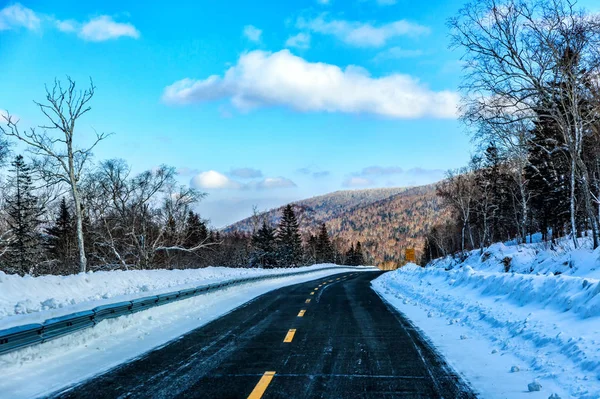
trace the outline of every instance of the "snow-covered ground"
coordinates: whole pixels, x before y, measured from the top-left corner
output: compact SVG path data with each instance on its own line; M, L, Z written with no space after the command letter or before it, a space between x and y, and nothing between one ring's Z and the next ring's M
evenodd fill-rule
M94 327L57 339L0 356L0 368L2 375L0 382L0 398L18 399L43 396L63 387L76 383L139 356L215 319L256 297L274 289L356 269L340 267L322 271L246 284L149 309L139 313L103 321ZM283 270L209 268L200 270L128 272L115 273L115 277L101 273L56 278L61 284L56 288L52 281L55 277L24 278L21 284L28 289L20 293L13 291L15 296L26 297L34 304L43 300L44 295L28 291L45 288L51 290L50 296L66 303L69 311L81 307L87 308L101 303L118 301L122 299L148 295L243 276L278 273ZM316 265L308 268L286 269L290 272L317 269L332 265ZM55 311L41 307L32 314L38 317ZM9 302L10 294L5 293L0 282L0 290L3 300ZM17 282L10 276L2 275L3 281ZM69 281L79 282L80 286L67 287Z
M38 277L11 275L0 272L0 330L19 325L42 322L48 319L79 311L92 309L97 306L185 289L214 283L225 280L273 274L291 273L329 267L334 265L321 264L302 268L268 269L212 267L200 269L170 270L141 270L92 272L66 276L56 276L50 275Z
M406 315L431 340L457 371L465 376L482 398L548 398L554 394L553 398L600 398L600 250L592 251L586 241L581 239L584 248L573 250L568 242L553 247L533 240L534 244L518 245L495 244L482 252L473 250L463 262L448 257L434 261L425 268L409 265L399 270L382 275L372 283L374 289L387 301ZM541 391L529 392L528 385L536 381L541 384Z

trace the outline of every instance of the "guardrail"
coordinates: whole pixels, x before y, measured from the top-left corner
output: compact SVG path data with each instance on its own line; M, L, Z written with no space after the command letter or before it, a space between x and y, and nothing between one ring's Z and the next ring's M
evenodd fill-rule
M168 293L140 298L128 301L99 306L92 309L49 319L42 323L30 324L14 327L0 331L0 355L29 346L41 343L87 328L92 327L104 320L131 314L157 306L219 290L228 287L258 281L299 275L334 269L347 269L352 268L345 266L335 266L299 272L283 273L237 279L226 280L218 283L210 284Z

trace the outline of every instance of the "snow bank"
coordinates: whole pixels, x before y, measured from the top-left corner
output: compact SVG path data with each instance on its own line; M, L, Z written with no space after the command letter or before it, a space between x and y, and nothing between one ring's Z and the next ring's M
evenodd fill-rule
M537 242L535 234L533 244L517 245L511 242L507 243L495 243L483 251L479 250L470 251L464 259L449 256L432 261L428 266L445 269L451 269L455 267L471 266L479 271L512 272L526 274L558 274L596 279L600 279L600 248L591 251L591 240L586 238L579 239L579 248L574 250L572 241L564 239L557 244Z
M458 371L462 373L485 398L547 398L553 394L566 398L600 398L600 283L598 279L598 251L553 248L544 249L539 243L520 246L497 244L483 252L473 250L463 262L448 258L435 261L427 268L411 265L383 275L373 282L373 287L382 297L409 317L417 327L421 328ZM529 392L532 381L540 382L540 390Z
M179 290L230 279L311 270L336 265L322 264L308 267L296 268L274 269L210 267L201 269L108 271L81 273L76 275L64 276L47 275L38 277L11 275L0 272L0 330L19 325L42 322L47 319L92 308L101 305Z
M45 396L60 389L91 377L137 357L217 318L250 300L271 290L290 285L345 272L356 272L357 268L338 268L301 275L261 281L233 287L156 307L137 313L103 321L93 328L80 331L42 344L29 347L0 356L0 368L2 375L0 382L0 396L15 399ZM167 281L153 283L154 290L180 288L173 281L186 281L187 276L177 280L181 276L196 274L199 280L185 282L192 285L240 276L277 273L283 270L264 270L212 268L203 270L177 271L156 271L155 276L161 276ZM124 291L128 285L123 284L120 291L107 287L105 291L118 295L148 295L151 291L141 290ZM94 293L84 296L83 291L76 290L65 294L60 298L94 298ZM288 272L316 269L327 265L298 269L287 269ZM119 275L143 275L148 272L124 272ZM112 281L113 277L101 276L99 281ZM73 280L85 279L87 275L73 276ZM152 283L149 279L140 277L140 282ZM54 290L56 296L62 291L58 288ZM90 289L97 289L92 283ZM79 303L90 305L89 301ZM365 267L364 271L374 270ZM98 288L97 292L104 292Z

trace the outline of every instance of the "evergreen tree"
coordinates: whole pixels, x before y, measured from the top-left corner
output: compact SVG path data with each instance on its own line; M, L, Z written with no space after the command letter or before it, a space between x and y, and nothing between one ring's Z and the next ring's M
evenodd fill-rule
M278 264L289 267L298 266L301 264L303 255L302 250L302 241L299 231L299 227L297 219L293 209L291 205L287 205L283 211L282 218L278 226L276 239L277 245L277 256Z
M320 230L319 235L317 239L316 254L316 259L317 263L333 263L334 259L334 253L333 249L325 223L323 223Z
M262 226L252 237L252 244L253 250L251 256L251 264L254 266L260 266L264 268L271 268L277 266L276 257L276 247L275 230L268 225L264 220Z
M569 220L569 183L568 179L569 173L569 154L560 148L565 146L555 121L540 112L533 131L528 150L529 156L529 164L525 169L529 190L532 194L532 209L539 224L539 228L545 241L551 228L555 236L560 233Z
M364 264L364 256L362 250L361 242L359 241L358 240L354 248L354 253L353 260L352 264L355 266L359 266Z
M350 248L346 253L346 258L345 265L353 265L353 263L355 256L354 243L353 245L352 243Z
M208 230L205 223L203 222L198 214L192 211L189 211L186 222L186 227L184 245L187 248L193 248L206 241L209 237Z
M177 227L176 222L173 216L169 216L166 223L165 230L165 242L166 246L173 246L177 244L178 239L177 235Z
M64 197L60 201L60 206L53 225L46 229L47 239L46 243L47 247L47 251L51 258L57 261L64 266L70 266L75 260L75 251L77 247L76 240L76 232L73 218L69 210L69 208Z
M4 259L8 270L21 274L31 274L41 259L42 251L40 235L38 229L41 222L40 218L44 210L39 206L32 182L30 167L26 164L22 156L18 155L12 163L11 192L6 200L7 204L8 224L12 231L13 236Z
M307 264L311 265L317 263L317 246L318 240L316 236L312 234L308 237L307 243L305 249L305 264Z

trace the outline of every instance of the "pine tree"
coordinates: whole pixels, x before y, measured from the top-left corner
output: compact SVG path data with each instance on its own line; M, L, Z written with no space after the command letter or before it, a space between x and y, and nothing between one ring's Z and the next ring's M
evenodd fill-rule
M334 253L333 249L325 223L323 223L320 230L319 235L317 239L316 254L316 259L317 263L332 263L334 260Z
M178 238L177 225L175 220L173 216L169 216L166 223L164 236L165 246L173 246L177 244Z
M252 244L253 250L251 256L251 264L254 266L260 266L264 268L271 268L277 266L276 257L276 245L275 230L268 225L264 220L262 226L252 237Z
M276 240L277 244L277 256L278 264L284 266L293 267L301 265L303 255L302 250L302 242L299 230L298 222L293 209L291 205L288 205L284 208L282 217L277 230L277 236Z
M47 251L51 258L57 261L62 265L67 267L76 260L74 258L76 247L76 232L73 218L69 210L69 208L64 197L63 197L53 225L46 229L47 239L46 243L47 247Z
M352 243L350 248L346 253L346 258L345 265L353 265L354 260L355 256L354 243L353 245Z
M44 210L39 206L37 198L34 193L30 167L26 164L22 156L18 155L11 164L13 176L11 180L11 192L6 200L7 204L8 224L12 231L13 237L5 257L5 262L8 270L21 274L31 274L41 259L42 251L40 235L38 229L41 222L40 218Z
M316 236L312 234L311 234L308 239L306 244L304 254L305 252L305 264L311 265L317 263L317 246L318 240Z
M186 222L186 226L184 246L187 248L193 248L201 244L207 240L209 236L207 227L198 214L190 210Z
M561 232L563 227L569 223L569 205L568 201L570 188L568 179L569 173L569 154L560 148L565 146L555 121L541 113L539 113L530 141L528 165L525 169L528 184L528 189L532 194L532 209L539 223L539 227L545 241L551 228L555 236Z
M361 242L357 240L356 246L355 244L354 250L353 265L358 266L363 265L364 263L364 256L362 250Z

